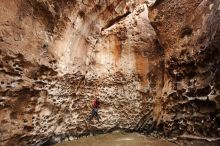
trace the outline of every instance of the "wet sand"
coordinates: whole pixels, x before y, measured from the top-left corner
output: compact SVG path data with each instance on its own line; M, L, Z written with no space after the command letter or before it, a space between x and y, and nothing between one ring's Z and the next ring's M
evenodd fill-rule
M96 136L87 137L78 139L76 140L65 142L59 143L61 144L57 144L54 146L177 146L176 144L169 142L165 140L147 137L146 136L135 133L123 133L119 132L117 133L107 134Z

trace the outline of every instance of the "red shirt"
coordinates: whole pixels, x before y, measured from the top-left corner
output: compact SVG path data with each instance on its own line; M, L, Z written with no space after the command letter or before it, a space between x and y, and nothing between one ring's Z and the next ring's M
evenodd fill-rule
M93 103L92 108L94 108L98 109L100 105L100 103L96 98Z

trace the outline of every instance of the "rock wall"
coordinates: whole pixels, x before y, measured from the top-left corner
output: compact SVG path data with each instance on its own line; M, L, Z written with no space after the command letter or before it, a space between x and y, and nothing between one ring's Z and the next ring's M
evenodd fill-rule
M219 74L220 70L219 66L220 50L220 0L160 0L151 8L150 17L152 26L154 27L161 44L164 49L165 59L164 85L161 98L159 99L161 108L160 114L157 121L158 129L168 136L172 136L191 137L192 135L204 138L205 137L219 137L220 133L219 116Z
M155 131L167 136L179 136L186 137L192 135L206 138L219 136L219 77L219 24L220 14L219 0L158 0L154 5L154 0L130 0L126 1L116 0L9 0L1 0L0 5L0 121L0 144L4 146L22 145L41 145L53 137L60 137L54 141L69 139L92 131L107 132L118 127L148 133ZM99 97L102 103L100 111L101 119L99 124L94 120L90 125L86 125L85 120L91 110L91 103L95 97Z
M141 118L147 114L149 118L149 123L153 122L153 102L160 88L163 75L160 69L163 63L162 55L163 51L159 45L155 32L149 22L147 5L152 4L141 0L137 1L103 0L96 1L86 0L81 1L73 0L1 0L0 5L0 76L1 81L0 90L0 123L1 145L9 146L18 145L41 145L49 139L58 135L71 135L75 136L86 133L89 131L101 131L106 132L115 128L134 129ZM85 120L91 111L91 103L95 97L99 97L102 102L100 112L101 119L99 124L94 120L90 126L86 126Z

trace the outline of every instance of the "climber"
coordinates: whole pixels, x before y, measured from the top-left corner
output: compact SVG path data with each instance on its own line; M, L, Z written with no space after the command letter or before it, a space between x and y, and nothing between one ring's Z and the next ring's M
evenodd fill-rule
M90 122L92 122L90 121L94 118L92 117L95 117L99 123L99 117L100 119L98 112L99 107L100 109L100 102L98 98L94 98L96 99L93 101L91 114L88 116L87 121Z

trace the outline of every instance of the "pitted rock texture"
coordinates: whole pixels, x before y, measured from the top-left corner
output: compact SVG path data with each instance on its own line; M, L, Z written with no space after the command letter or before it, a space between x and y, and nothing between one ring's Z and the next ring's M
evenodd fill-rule
M220 38L220 0L163 0L157 2L151 9L150 15L151 23L155 29L160 42L164 50L165 59L164 84L162 94L159 100L161 108L157 123L159 129L167 136L177 136L190 137L190 135L195 135L203 138L206 137L220 137L219 113L220 109L219 102L219 86Z
M90 131L99 131L106 132L116 128L123 128L148 133L156 130L166 136L192 137L193 135L204 139L208 137L215 138L219 136L219 123L220 119L219 110L219 38L220 0L158 0L155 4L153 0L129 0L125 1L117 0L10 0L1 0L0 5L0 130L1 137L0 144L4 146L12 146L41 145L53 137L63 135L62 140L82 135ZM100 110L101 124L94 120L90 125L86 125L84 121L91 110L91 102L95 97L99 97L102 105Z
M1 140L0 144L6 146L41 145L53 136L69 134L75 136L83 134L89 131L107 131L116 128L131 129L135 129L141 118L148 115L149 119L149 124L153 123L153 105L158 89L161 89L161 84L163 73L159 70L163 62L163 50L159 47L155 32L148 19L148 5L152 2L138 1L103 0L95 1L85 0L81 1L73 0L21 0L23 1L12 0L8 1L4 0L0 2L0 74L1 83L0 88L0 120L1 124L0 128ZM99 112L101 117L100 123L93 121L90 125L86 125L85 121L91 110L91 103L95 97L99 97L101 101L101 108Z

